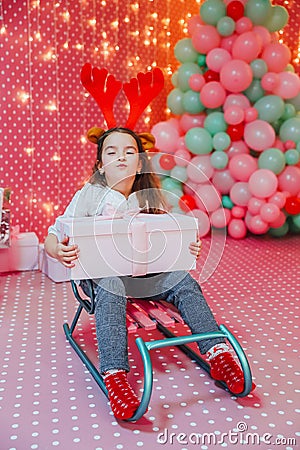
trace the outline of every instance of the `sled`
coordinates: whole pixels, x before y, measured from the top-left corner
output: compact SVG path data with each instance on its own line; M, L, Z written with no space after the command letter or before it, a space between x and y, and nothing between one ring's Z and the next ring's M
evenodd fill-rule
M174 326L175 322L183 322L182 318L174 306L164 301L156 302L151 302L133 299L128 299L127 318L127 327L128 333L136 333L140 327L149 330L157 328L163 334L164 338L157 340L146 342L140 337L136 337L136 345L140 353L142 359L144 372L143 391L139 406L133 417L126 420L130 422L136 421L142 417L147 410L151 397L153 385L153 372L150 351L154 349L170 346L176 346L199 365L203 369L210 375L210 366L200 355L187 345L201 340L221 337L226 339L232 347L238 359L244 375L244 390L239 394L230 393L236 397L245 397L250 393L252 386L252 376L249 364L244 351L238 341L225 325L219 325L219 331L197 334L191 334L183 336L177 336L170 330L170 326ZM78 285L72 279L71 284L74 295L79 303L79 305L72 322L70 326L66 322L63 327L67 340L85 365L107 398L108 394L103 378L99 371L79 344L75 339L73 334L81 314L84 310L89 314L93 314L95 309L95 299L92 280L88 283L89 287L89 298L83 298L78 289ZM221 381L216 381L217 385L230 392L226 384Z

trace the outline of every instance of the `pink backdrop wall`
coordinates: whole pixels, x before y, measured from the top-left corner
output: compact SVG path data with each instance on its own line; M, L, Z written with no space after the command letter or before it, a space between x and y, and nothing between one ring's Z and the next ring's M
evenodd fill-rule
M81 185L90 172L95 156L95 147L84 139L87 129L95 125L103 125L102 117L93 100L86 96L79 80L80 70L85 61L99 67L106 67L122 81L127 81L139 71L145 71L155 63L164 70L166 77L166 88L140 120L137 127L138 131L149 130L155 123L168 117L166 109L166 96L171 89L170 76L178 65L173 54L173 49L177 41L186 36L186 24L190 16L198 14L200 1L172 0L113 1L83 0L47 2L20 0L3 0L1 15L1 38L3 42L1 62L1 79L2 93L0 113L1 142L0 157L0 186L12 188L12 225L20 224L21 231L35 231L42 241L55 217L62 212L73 194ZM282 35L282 39L292 50L294 64L298 67L300 3L296 1L278 1L273 4L282 4L290 12L290 20ZM117 102L115 111L121 122L127 117L124 98L120 97Z

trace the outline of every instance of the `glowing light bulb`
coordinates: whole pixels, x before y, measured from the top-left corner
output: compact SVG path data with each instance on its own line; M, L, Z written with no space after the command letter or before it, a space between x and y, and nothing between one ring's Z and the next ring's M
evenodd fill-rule
M0 34L2 35L6 34L6 29L5 25L2 25L0 29Z
M58 162L62 159L61 158L60 155L56 152L55 152L52 158L53 161Z
M119 25L119 21L117 20L113 21L111 24L112 28L117 29L117 28Z
M41 33L40 32L36 32L35 37L38 41L41 41Z
M69 47L69 43L67 41L63 44L63 48L68 49Z
M82 144L86 144L87 142L87 138L85 136L81 136L80 140Z
M20 91L18 94L18 96L22 103L26 103L30 97L29 93L25 91Z
M26 153L30 156L34 151L34 148L32 147L28 147L24 149Z
M88 21L89 25L94 27L95 25L96 27L96 23L97 23L95 18L93 18Z

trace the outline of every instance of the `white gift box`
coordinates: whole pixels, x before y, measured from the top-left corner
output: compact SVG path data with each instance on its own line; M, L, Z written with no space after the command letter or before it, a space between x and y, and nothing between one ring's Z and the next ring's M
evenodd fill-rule
M39 266L40 270L52 280L56 282L62 282L70 280L70 269L69 269L62 265L59 261L54 258L50 257L46 252L44 248L44 244L39 244Z
M38 264L39 244L37 235L33 232L25 232L13 235L11 241L11 246L4 249L0 249L0 272L16 271L37 270L38 268Z
M75 266L71 271L71 278L75 280L81 279L128 275L139 276L151 273L167 272L181 270L190 270L195 268L195 257L189 252L189 244L196 241L198 221L193 217L177 214L136 214L138 215L121 218L112 218L101 216L60 220L61 238L69 236L69 244L77 244L80 250L79 259L75 261Z

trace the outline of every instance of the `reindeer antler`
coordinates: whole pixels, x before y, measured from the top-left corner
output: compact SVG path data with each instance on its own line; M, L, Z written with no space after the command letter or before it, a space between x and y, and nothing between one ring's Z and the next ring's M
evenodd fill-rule
M108 75L107 69L92 68L91 64L87 63L82 67L81 74L81 83L96 101L105 118L108 128L112 128L116 126L116 122L113 111L113 107L115 99L122 88L122 83L115 79L114 75Z
M153 70L146 73L139 73L136 78L132 78L129 83L124 83L123 88L130 105L130 111L126 126L128 128L133 129L138 119L149 104L160 92L163 88L164 84L164 79L162 71L158 68L154 68Z

